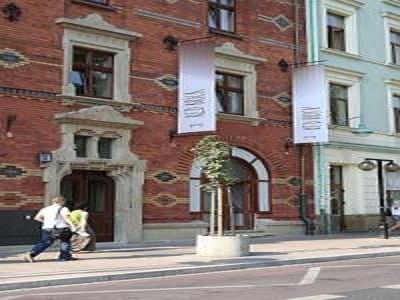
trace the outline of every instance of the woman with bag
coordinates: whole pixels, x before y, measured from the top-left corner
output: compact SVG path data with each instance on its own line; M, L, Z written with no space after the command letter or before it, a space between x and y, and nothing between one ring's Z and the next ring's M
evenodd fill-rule
M89 216L87 204L86 202L81 202L76 204L74 210L70 214L70 219L75 229L74 234L71 239L71 246L72 252L89 251L94 251L96 247L96 237L94 232L90 226L89 227L88 220Z
M74 230L73 225L69 217L70 212L68 208L64 206L66 200L62 197L56 197L52 199L52 205L42 208L35 217L34 220L42 223L41 238L40 240L25 257L26 262L34 262L35 257L44 251L56 241L57 239L60 240L60 251L58 259L61 261L66 261L75 260L71 254L71 250L70 239Z

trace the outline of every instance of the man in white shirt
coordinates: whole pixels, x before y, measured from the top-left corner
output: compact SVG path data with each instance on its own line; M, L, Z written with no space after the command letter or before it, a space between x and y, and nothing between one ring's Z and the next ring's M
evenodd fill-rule
M58 238L60 241L60 249L59 260L63 261L74 260L76 259L71 256L71 250L70 239L72 235L71 229L74 229L69 217L70 212L68 208L64 206L66 200L62 197L56 197L52 199L52 205L46 207L40 210L34 218L34 220L42 223L41 238L39 242L35 245L25 258L26 261L33 262L35 257L44 251L53 244L56 239L51 232L56 228L61 229L62 233Z

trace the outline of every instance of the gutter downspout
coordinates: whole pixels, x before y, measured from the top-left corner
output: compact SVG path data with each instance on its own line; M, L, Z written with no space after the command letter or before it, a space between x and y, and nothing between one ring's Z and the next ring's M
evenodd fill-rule
M301 220L304 222L305 228L305 234L310 235L314 234L314 222L309 218L308 209L308 198L305 192L305 163L304 146L300 144L298 149L299 149L300 180L300 186L298 198L299 202L299 212ZM301 64L300 57L300 51L301 47L300 43L299 26L299 0L293 0L294 26L294 40L295 44L294 53L294 65L297 66Z

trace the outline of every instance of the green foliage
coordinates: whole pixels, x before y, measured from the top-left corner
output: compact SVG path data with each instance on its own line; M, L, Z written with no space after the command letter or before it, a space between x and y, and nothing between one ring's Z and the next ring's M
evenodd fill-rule
M216 136L206 136L199 141L192 150L195 154L197 159L201 161L203 165L203 171L209 182L203 185L202 188L206 190L211 190L218 187L233 185L239 180L233 175L230 157L231 151L231 147L226 143L218 140Z

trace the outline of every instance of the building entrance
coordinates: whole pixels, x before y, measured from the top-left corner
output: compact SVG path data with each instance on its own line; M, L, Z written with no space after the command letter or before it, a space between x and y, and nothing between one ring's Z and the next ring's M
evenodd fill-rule
M224 229L229 230L231 225L234 224L236 229L246 229L250 230L254 228L254 215L256 211L256 195L257 177L253 169L244 161L237 159L232 159L231 170L239 181L231 187L230 196L227 189L223 191ZM211 196L209 192L203 192L203 201L202 205L203 217L208 220L209 219ZM229 196L232 204L233 213L230 212Z
M72 209L77 205L83 205L88 208L89 216L89 223L95 232L97 241L104 242L110 242L114 240L114 208L115 192L114 181L103 172L99 171L94 171L74 170L73 173L64 177L61 182L61 194L66 198L68 207Z

